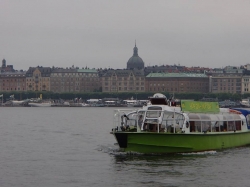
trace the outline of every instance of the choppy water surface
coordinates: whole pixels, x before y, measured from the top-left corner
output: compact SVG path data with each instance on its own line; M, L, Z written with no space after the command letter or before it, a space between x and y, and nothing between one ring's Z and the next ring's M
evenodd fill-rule
M113 126L112 123L113 108L57 108L1 107L0 112L0 187L67 187L90 186L117 186L121 187L134 186L160 186L158 187L169 186L173 187L182 186L202 186L206 187L217 186L233 187L238 186L250 186L249 182L250 154L250 147L237 148L218 152L213 151L196 154L158 155L126 154L119 151L115 144L115 139L109 132Z

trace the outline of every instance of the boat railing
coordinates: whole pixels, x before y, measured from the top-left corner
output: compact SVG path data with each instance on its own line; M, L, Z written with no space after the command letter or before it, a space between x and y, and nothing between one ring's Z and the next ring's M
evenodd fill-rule
M137 115L137 111L132 109L116 109L115 111L114 109L113 122L113 126L119 130L123 130L120 128L127 126L128 126L129 123L132 127L132 123L136 123L136 120L135 115ZM134 114L134 118L129 118L128 116L132 114L132 113Z
M143 131L156 132L166 132L170 125L172 128L172 132L176 132L176 130L181 128L176 128L180 126L178 124L176 127L176 121L178 121L178 115L175 115L175 112L168 112L161 110L150 110L142 109L138 110L126 109L118 109L114 110L114 118L113 123L115 128L119 131L127 130L127 129L135 131L135 127L137 132ZM162 116L168 116L167 118L165 117L165 118Z

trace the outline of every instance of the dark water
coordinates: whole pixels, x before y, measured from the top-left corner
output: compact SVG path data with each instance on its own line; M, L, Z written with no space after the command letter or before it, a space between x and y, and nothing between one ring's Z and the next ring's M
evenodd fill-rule
M216 186L221 187L250 186L250 147L237 148L218 152L213 151L196 154L162 155L132 155L121 153L114 144L116 139L109 133L113 125L112 117L113 113L113 108L41 108L2 107L0 115L1 120L0 127L0 187L76 187L87 186L96 187L103 186L107 187L111 186L128 187L136 186L140 187L157 186L161 187L166 186L176 187L197 186L202 186L207 187Z

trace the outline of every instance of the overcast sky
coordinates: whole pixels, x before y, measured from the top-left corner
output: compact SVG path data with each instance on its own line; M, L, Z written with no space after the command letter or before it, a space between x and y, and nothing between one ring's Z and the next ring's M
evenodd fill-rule
M87 66L91 68L109 68L121 69L126 68L127 61L133 54L133 48L136 40L139 56L143 59L145 66L154 65L174 65L210 67L240 66L250 63L250 0L244 0L173 0L95 0L0 0L0 59L6 58L7 65L14 65L14 69L21 70L26 70L30 67L42 66L47 67L69 67L73 65L81 68Z

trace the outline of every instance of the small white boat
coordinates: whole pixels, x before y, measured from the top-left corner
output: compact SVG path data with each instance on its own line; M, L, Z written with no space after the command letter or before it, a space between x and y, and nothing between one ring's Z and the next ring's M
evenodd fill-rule
M19 100L12 100L11 102L13 107L14 106L21 106L28 103L30 100L28 99L24 99L26 100L17 101Z
M133 98L130 100L124 100L125 103L127 107L142 107L144 102L145 104L147 101L148 100L143 101L139 100L133 100Z
M250 107L250 102L249 98L245 99L242 99L240 102L240 103L242 106L243 107Z
M32 102L28 103L29 106L34 107L51 107L51 102L45 102L39 103Z
M90 107L90 105L86 103L81 103L81 106L84 107Z

